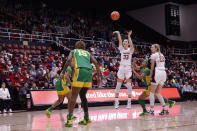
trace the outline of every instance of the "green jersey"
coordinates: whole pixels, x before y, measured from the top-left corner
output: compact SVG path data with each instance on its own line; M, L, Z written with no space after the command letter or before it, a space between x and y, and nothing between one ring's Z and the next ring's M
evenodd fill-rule
M57 91L62 91L63 90L63 86L69 86L68 80L67 82L65 75L62 81L60 81L60 76L58 79L55 86ZM72 71L71 67L68 66L66 70L66 72L68 72L72 73Z
M142 75L143 73L147 75L146 76L142 78L142 82L143 82L146 88L147 91L149 89L147 88L151 85L150 82L150 70L151 69L147 68L140 67L140 71Z
M84 67L85 68L92 69L91 63L90 62L90 58L91 54L89 52L82 49L74 49L76 50L72 50L71 52L74 57L75 68L79 68Z

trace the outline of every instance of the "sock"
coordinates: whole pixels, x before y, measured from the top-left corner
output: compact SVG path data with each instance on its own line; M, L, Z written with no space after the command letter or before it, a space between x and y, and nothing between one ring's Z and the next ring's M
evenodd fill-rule
M128 98L128 103L131 103L131 98Z
M166 106L163 106L163 109L166 110L167 110Z
M116 86L115 93L119 93L120 91L120 90L122 83L118 82L117 82Z
M130 82L128 82L124 85L127 87L128 91L128 95L132 93L132 87Z
M160 93L156 93L157 97L159 100L162 106L165 106L165 103L163 98Z
M151 111L155 110L153 109L154 107L154 101L155 103L154 93L150 92L149 101L150 99L150 105L151 109L150 107Z
M118 100L118 98L115 98L116 103Z
M163 97L163 98L165 102L165 103L169 103L169 102L168 98Z
M67 116L67 120L71 120L72 118L72 114L70 112Z
M146 107L144 100L138 100L138 101L141 106L143 110L143 112L147 112Z
M51 107L47 108L49 109L47 110L51 112L53 109L52 105Z
M87 112L85 112L84 119L87 120L89 119L89 113Z

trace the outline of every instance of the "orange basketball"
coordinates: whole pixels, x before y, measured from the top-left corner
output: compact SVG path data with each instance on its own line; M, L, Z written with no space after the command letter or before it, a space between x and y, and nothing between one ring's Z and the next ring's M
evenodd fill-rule
M118 11L113 11L111 14L111 19L114 20L114 21L119 19L120 17L120 15Z

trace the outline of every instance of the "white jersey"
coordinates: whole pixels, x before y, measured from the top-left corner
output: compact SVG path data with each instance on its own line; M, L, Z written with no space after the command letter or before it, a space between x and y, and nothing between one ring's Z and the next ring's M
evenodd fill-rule
M119 49L121 54L121 58L120 65L121 65L131 66L131 62L133 51L132 53L129 47L126 51L123 47L124 46L120 46Z
M165 58L163 54L158 52L157 52L153 54L152 54L150 58L151 59L155 60L156 62L156 68L159 69L165 69Z

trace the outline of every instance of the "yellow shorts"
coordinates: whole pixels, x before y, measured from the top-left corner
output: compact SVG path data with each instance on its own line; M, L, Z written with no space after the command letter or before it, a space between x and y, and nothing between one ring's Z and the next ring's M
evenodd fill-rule
M91 69L83 68L76 68L75 71L72 84L73 87L82 87L80 88L84 87L89 88L92 86L92 71Z
M63 86L63 90L61 91L57 91L57 94L60 95L65 95L70 91L69 87L65 86Z
M150 96L150 87L148 87L148 90L145 90L146 94L146 95Z

